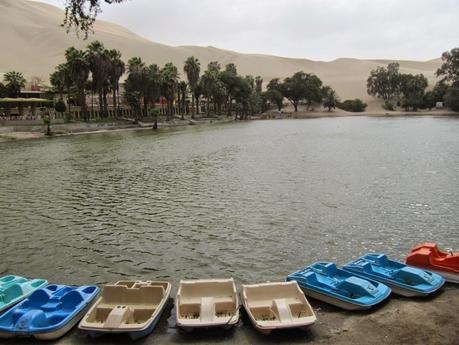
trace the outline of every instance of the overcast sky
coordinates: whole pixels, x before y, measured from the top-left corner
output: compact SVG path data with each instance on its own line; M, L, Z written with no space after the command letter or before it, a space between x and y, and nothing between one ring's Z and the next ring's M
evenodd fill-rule
M443 51L459 46L459 0L453 0L128 0L123 4L104 5L100 19L117 23L153 41L171 45L190 45L213 46L248 53L261 53L321 60L331 60L341 57L370 58L388 58L426 60L439 57ZM64 0L40 0L63 8Z

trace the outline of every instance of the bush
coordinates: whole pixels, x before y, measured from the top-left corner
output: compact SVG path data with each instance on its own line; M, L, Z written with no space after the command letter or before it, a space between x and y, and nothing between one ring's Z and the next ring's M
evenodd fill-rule
M337 105L340 109L351 112L364 112L367 106L367 104L360 99L355 99L353 100L345 100L344 102L340 103Z
M444 96L445 101L445 105L455 111L459 111L459 87L450 87L446 93L445 98Z
M55 103L54 108L56 112L61 113L65 112L67 108L65 103L61 100L60 100Z
M385 101L382 107L386 110L390 111L394 111L395 109L395 107L393 103L389 101Z

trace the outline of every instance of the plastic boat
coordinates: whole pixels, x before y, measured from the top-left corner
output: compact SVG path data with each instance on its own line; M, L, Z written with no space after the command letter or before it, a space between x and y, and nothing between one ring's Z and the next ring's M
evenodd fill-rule
M269 334L272 330L290 328L306 327L315 323L316 317L310 305L298 285L295 281L287 282L269 283L250 285L242 285L241 298L244 307L252 323L257 330L264 334Z
M29 280L23 277L13 275L9 275L0 278L0 312L10 307L19 302L25 298L38 288L46 286L49 283L43 279L35 279Z
M188 280L181 280L175 302L177 325L182 328L189 330L194 328L219 327L230 328L239 321L239 302L235 284L233 278L229 279Z
M133 340L147 335L152 332L159 320L166 306L171 290L171 283L160 281L119 281L118 283L106 285L103 289L101 296L91 308L79 324L79 328L88 332L93 337L109 333L121 333L129 335Z
M459 252L455 253L447 253L439 250L438 246L434 243L424 243L413 248L405 260L407 264L434 272L440 275L448 282L459 284Z
M98 294L99 288L95 286L89 286L73 287L62 285L48 285L47 287L41 288L36 290L27 298L0 316L0 337L7 338L19 336L32 336L38 339L42 339L47 340L59 338L71 329L83 316L86 312L91 302Z
M342 268L354 274L369 279L373 279L388 285L394 293L407 297L424 296L429 294L441 288L445 281L442 277L435 273L406 265L396 261L389 260L385 254L375 254L371 253L363 256L358 259L347 264Z
M306 295L344 309L350 310L367 309L381 302L390 295L391 290L385 285L372 280L364 279L354 276L353 274L338 268L334 263L324 262L318 262L291 274L287 277L287 281L296 280Z

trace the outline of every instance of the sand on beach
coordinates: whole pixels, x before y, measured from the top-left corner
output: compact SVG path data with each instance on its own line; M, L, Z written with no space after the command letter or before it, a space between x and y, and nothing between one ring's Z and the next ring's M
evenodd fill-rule
M261 75L266 83L273 78L285 78L300 70L318 75L326 85L330 85L335 89L342 100L353 98L361 98L369 104L369 109L373 107L379 108L381 102L370 97L366 91L366 81L370 71L378 66L383 66L392 61L386 60L369 60L342 58L327 62L288 58L258 54L244 54L212 47L182 46L174 47L150 41L118 25L98 20L94 26L95 34L86 41L77 39L74 33L67 34L65 29L60 26L64 16L63 11L59 8L38 2L23 0L1 0L0 5L0 40L2 44L2 52L0 56L0 75L11 70L22 71L26 77L38 76L46 81L56 65L64 61L64 50L72 45L83 49L89 42L96 39L101 41L109 48L116 48L122 52L124 61L134 56L139 56L147 62L162 65L171 61L178 66L180 73L183 69L183 63L186 58L193 55L201 61L202 70L211 61L217 60L222 64L235 63L240 74ZM423 73L428 79L431 86L435 81L434 73L441 63L440 58L428 61L399 61L401 73Z

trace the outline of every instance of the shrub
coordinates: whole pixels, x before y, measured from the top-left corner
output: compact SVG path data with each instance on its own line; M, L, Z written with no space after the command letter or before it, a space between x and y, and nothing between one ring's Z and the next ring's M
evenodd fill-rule
M56 112L61 113L65 112L67 108L65 103L61 100L60 100L55 103L54 108Z
M355 112L364 112L367 106L367 104L360 99L356 99L352 100L346 100L342 103L338 103L338 108L339 108L346 111Z
M385 101L382 107L386 110L393 111L395 110L395 107L393 103L389 101Z
M446 93L445 98L444 96L446 106L450 108L455 111L459 111L459 87L450 87Z

